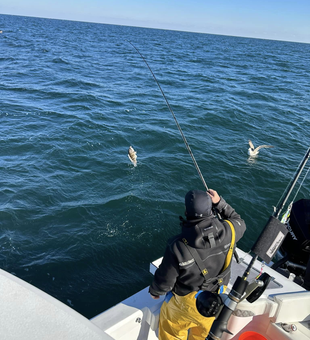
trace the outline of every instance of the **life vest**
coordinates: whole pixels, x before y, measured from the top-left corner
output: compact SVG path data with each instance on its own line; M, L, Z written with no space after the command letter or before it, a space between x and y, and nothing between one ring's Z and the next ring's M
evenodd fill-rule
M232 260L233 255L236 242L235 241L235 230L232 223L228 220L224 220L230 227L232 236L229 248L226 257L224 264L218 275L214 277L208 277L208 270L205 265L198 253L196 249L190 246L185 238L182 239L182 241L185 245L193 258L199 269L204 278L204 280L201 286L201 290L215 291L220 290L221 286L228 284L230 276L230 271Z

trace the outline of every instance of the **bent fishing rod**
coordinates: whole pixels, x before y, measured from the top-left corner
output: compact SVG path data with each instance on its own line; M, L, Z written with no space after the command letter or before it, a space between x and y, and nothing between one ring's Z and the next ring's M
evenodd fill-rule
M203 184L208 192L208 190L209 190L207 185L202 174L194 156L189 145L181 128L171 107L159 83L148 63L144 57L140 52L131 42L127 40L130 45L134 48L141 57L147 66L160 90L165 101L174 119L178 129L181 135L187 149L192 159L194 164Z

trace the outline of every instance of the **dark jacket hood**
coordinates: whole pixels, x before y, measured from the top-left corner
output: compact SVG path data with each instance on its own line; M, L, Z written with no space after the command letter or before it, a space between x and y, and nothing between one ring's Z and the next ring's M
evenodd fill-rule
M216 239L218 236L219 228L223 229L221 223L217 223L217 220L214 215L195 220L181 220L182 231L182 235L187 241L190 246L196 248L201 249L210 248L211 246L210 242L210 238Z

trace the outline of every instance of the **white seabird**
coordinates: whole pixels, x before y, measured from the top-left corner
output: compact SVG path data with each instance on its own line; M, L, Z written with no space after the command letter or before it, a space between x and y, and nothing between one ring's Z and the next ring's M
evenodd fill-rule
M255 156L260 152L258 151L262 148L271 148L274 146L270 145L261 145L255 148L251 140L249 140L249 146L250 146L248 150L248 154L251 156Z

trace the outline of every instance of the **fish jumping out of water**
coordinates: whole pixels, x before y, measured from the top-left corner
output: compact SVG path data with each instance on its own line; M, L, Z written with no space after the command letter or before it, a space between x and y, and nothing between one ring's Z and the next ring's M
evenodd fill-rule
M273 146L271 145L261 145L255 148L251 140L249 140L249 146L250 146L248 150L248 154L251 156L255 156L260 152L258 151L262 148L273 148Z
M135 150L134 150L132 146L130 146L128 150L128 156L130 160L133 164L135 167L137 164L137 155Z

